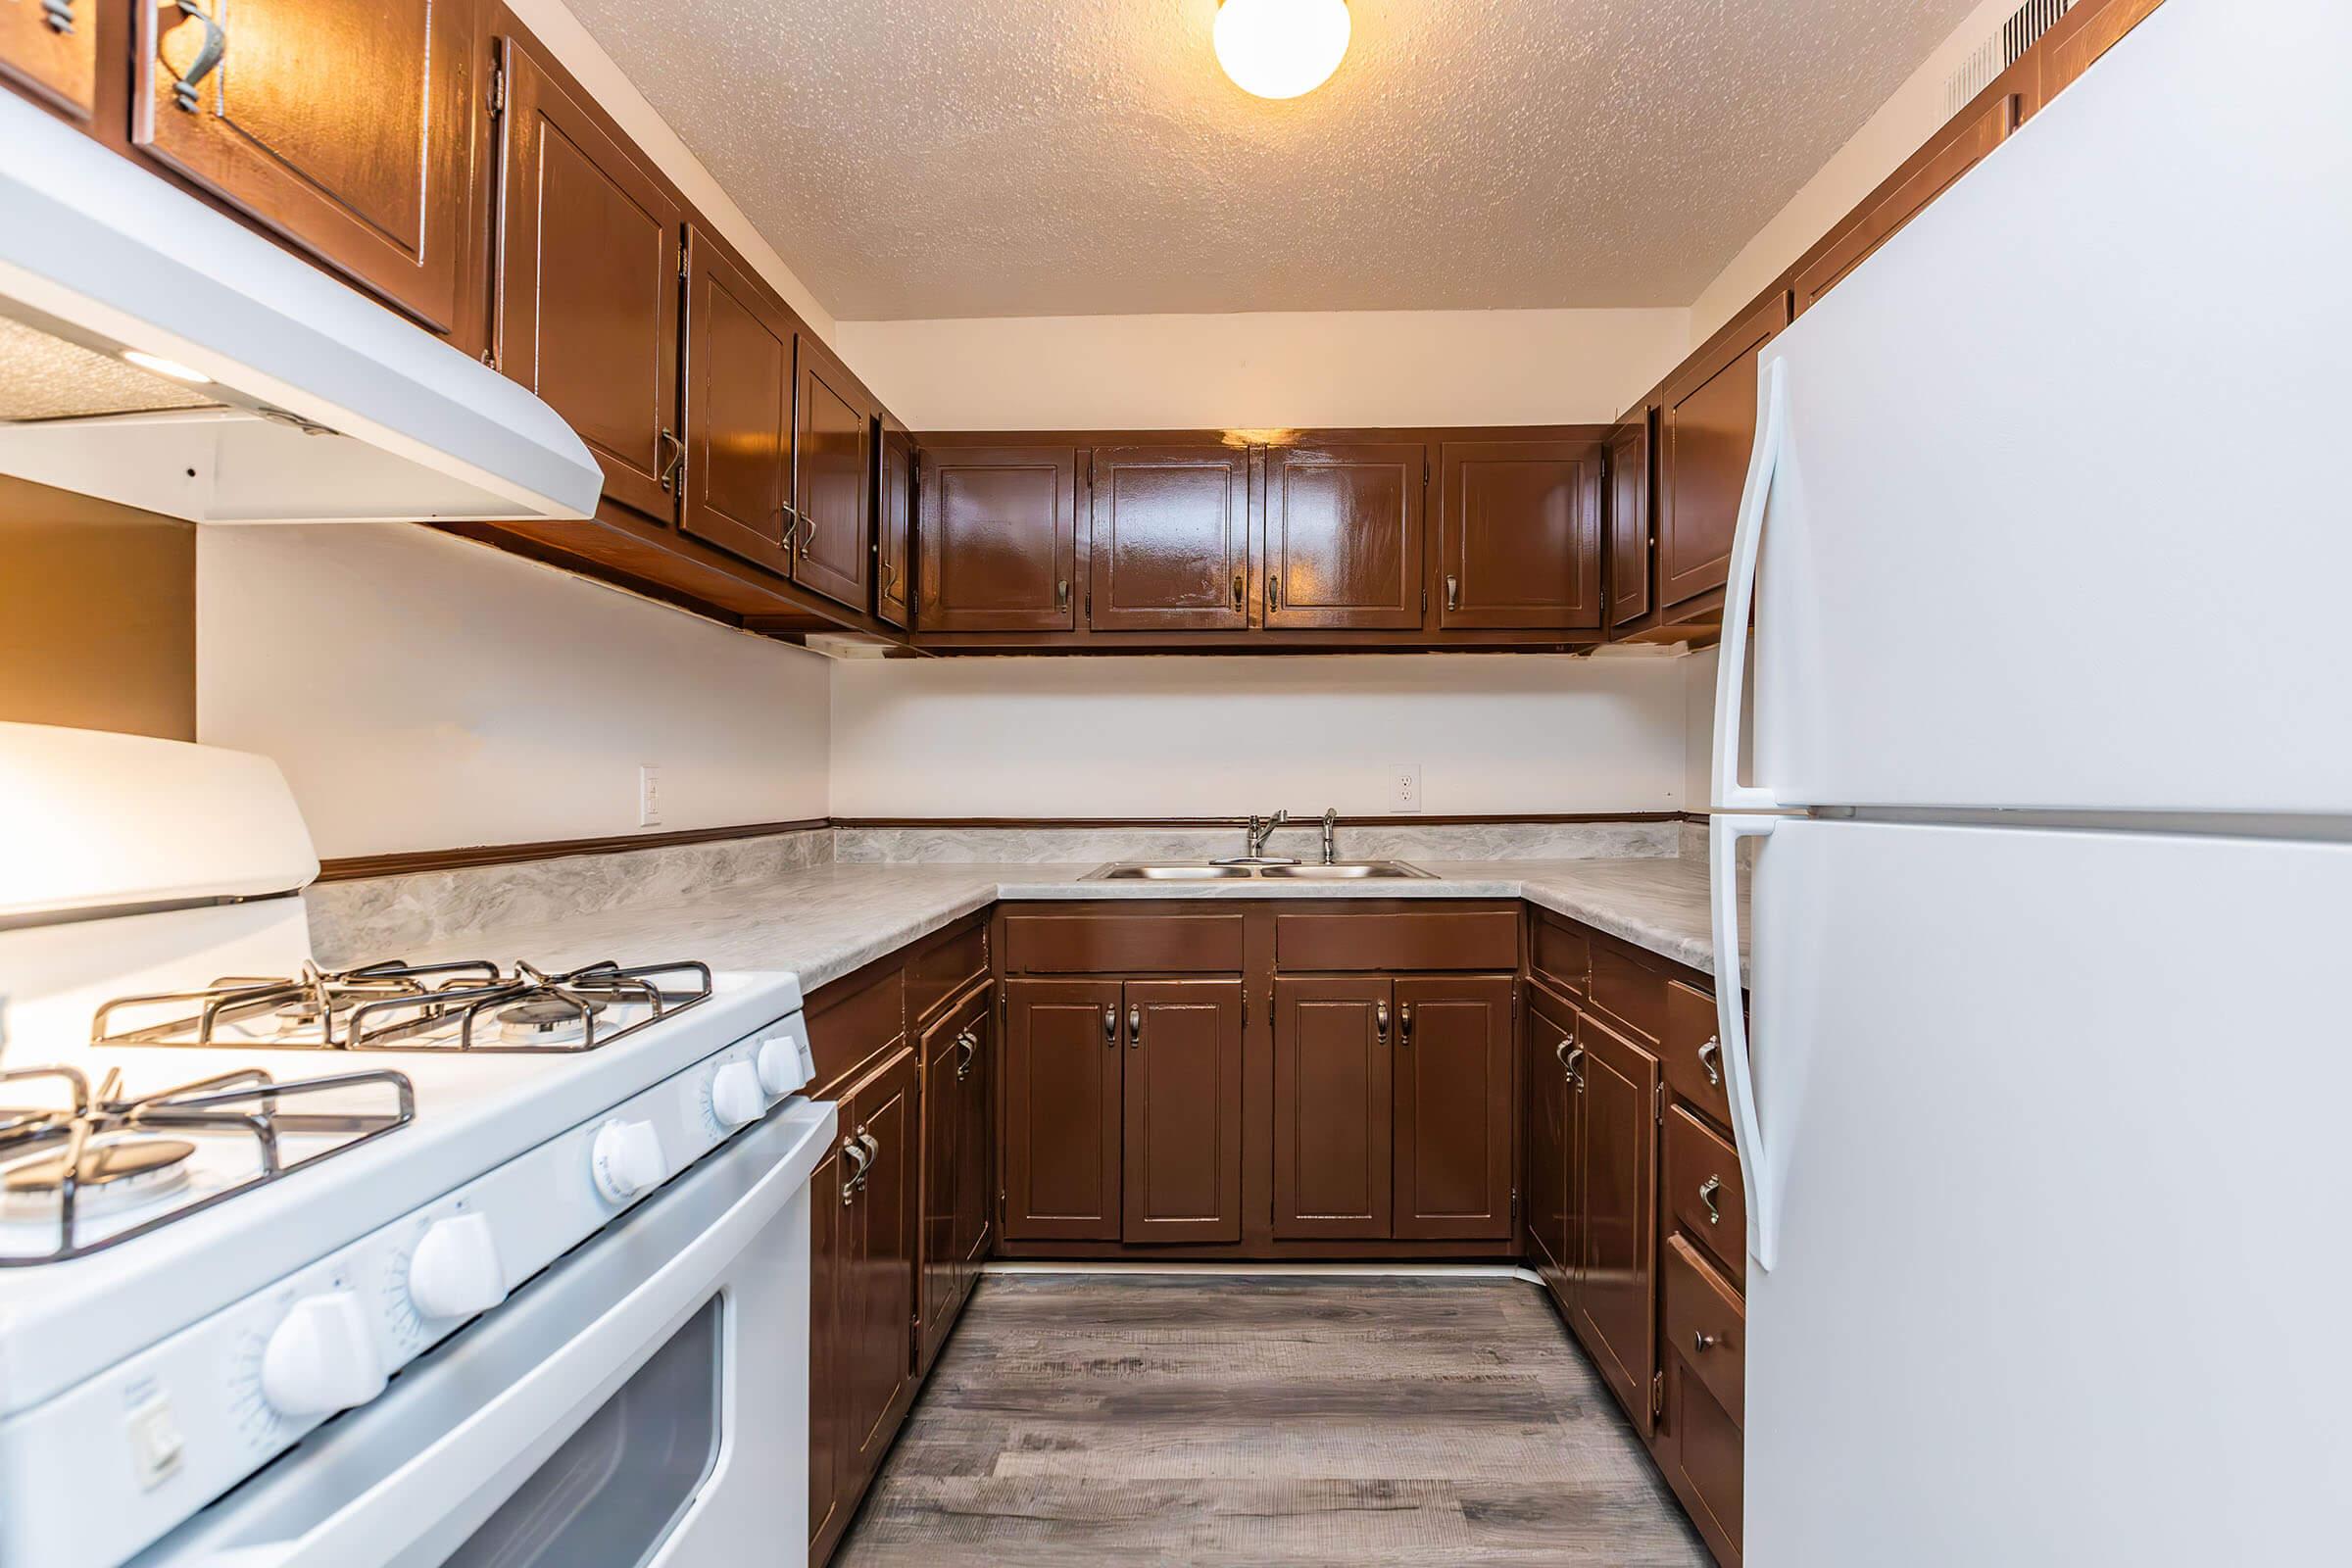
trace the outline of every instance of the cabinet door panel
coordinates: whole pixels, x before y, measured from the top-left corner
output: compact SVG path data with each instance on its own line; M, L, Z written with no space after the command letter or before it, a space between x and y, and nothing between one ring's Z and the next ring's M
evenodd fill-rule
M1533 1265L1563 1308L1568 1303L1572 1273L1567 1211L1572 1106L1567 1052L1573 1048L1574 1010L1533 987L1524 1027L1523 1079L1526 1085L1527 1189L1524 1202Z
M995 1243L997 1173L993 1085L995 1081L998 1043L991 994L983 992L977 1001L969 1030L972 1042L959 1082L959 1113L957 1209L954 1232L959 1259L957 1286L958 1298L968 1297Z
M808 1529L811 1544L837 1537L845 1521L843 1501L846 1476L844 1374L847 1362L842 1297L848 1208L843 1200L845 1163L838 1142L811 1176L810 1199L811 1221Z
M1442 628L1584 629L1599 627L1601 614L1600 488L1601 443L1587 441L1475 441L1443 443L1440 449L1438 623Z
M1573 1321L1595 1363L1645 1436L1651 1425L1649 1384L1652 1371L1656 1287L1655 1236L1657 1058L1587 1013L1579 1018L1581 1124L1579 1196L1583 1210L1583 1252L1574 1291Z
M1125 1221L1122 1234L1126 1242L1238 1242L1241 1238L1243 982L1236 980L1130 981L1125 987L1128 1044L1125 1069L1124 1164Z
M790 568L786 493L790 472L794 324L758 284L691 228L687 243L686 427L688 438L682 530L780 573Z
M1274 1196L1273 1234L1278 1238L1385 1239L1391 1235L1393 1195L1392 988L1387 979L1313 980L1282 978L1275 981Z
M875 611L878 618L901 629L911 625L908 572L912 540L913 477L913 450L908 433L886 427L881 440L879 469L881 493L877 500L877 519Z
M1007 1200L1004 1231L1008 1240L1117 1240L1121 1230L1121 1120L1124 1024L1120 1019L1121 989L1117 981L1020 981L1006 982L1008 1027L1004 1055L1004 1160Z
M0 0L0 83L9 84L80 120L88 121L95 109L96 64L99 27L99 0Z
M919 1107L921 1125L920 1242L918 1260L920 1295L920 1366L928 1368L959 1299L961 1261L957 1224L963 1201L965 1117L962 1110L962 1085L958 1078L965 1054L961 1042L968 1038L969 1012L963 1011L939 1019L920 1036L921 1085Z
M459 325L464 264L473 218L476 139L482 120L474 95L475 0L204 0L199 18L172 7L143 4L134 86L133 144L444 333ZM199 73L208 38L208 19L219 34L218 62Z
M928 631L1072 630L1076 624L1070 583L1074 565L1075 448L948 448L927 450L921 455L918 629Z
M795 508L801 532L792 574L798 583L855 609L864 609L872 550L869 482L871 415L853 380L804 332L798 340L799 370L795 450Z
M1096 448L1093 453L1090 493L1091 626L1101 629L1243 629L1247 624L1246 606L1250 461L1246 448L1162 446Z
M1646 410L1612 431L1607 448L1607 589L1608 622L1613 627L1641 618L1651 609L1650 579L1652 539L1650 412Z
M1416 444L1335 444L1269 449L1265 459L1264 556L1266 627L1417 629L1423 625L1425 448Z
M897 1407L911 1373L913 1324L915 1315L919 1180L918 1065L914 1050L898 1051L849 1096L851 1133L868 1144L871 1153L849 1212L846 1286L848 1369L845 1377L851 1466L858 1490L872 1476L895 1434Z
M1507 977L1400 978L1394 984L1396 1008L1394 1233L1397 1239L1509 1240L1512 1226L1510 1199L1515 1163L1511 1131L1517 1104L1512 1075L1512 981Z
M495 343L500 368L550 404L581 437L601 463L608 499L663 522L674 518L671 465L683 452L676 439L680 209L618 142L540 68L528 47L511 36L503 45L510 89L504 131Z
M1733 533L1754 434L1757 387L1756 355L1789 320L1788 295L1776 292L1769 301L1688 364L1667 391L1659 416L1656 514L1655 598L1662 611L1725 584Z

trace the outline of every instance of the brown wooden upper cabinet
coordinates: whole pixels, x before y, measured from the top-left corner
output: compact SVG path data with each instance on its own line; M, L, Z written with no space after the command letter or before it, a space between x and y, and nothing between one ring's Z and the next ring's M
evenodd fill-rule
M1651 608L1650 580L1653 522L1651 512L1651 411L1645 408L1611 431L1606 450L1606 601L1610 627L1621 626L1646 615Z
M911 436L894 420L883 420L878 439L875 563L875 614L888 625L904 629L911 625L909 570L913 538L914 460Z
M796 323L767 291L696 229L687 233L686 366L684 497L680 525L685 532L778 573L790 571L793 527L789 505Z
M99 0L0 0L0 81L85 122L94 113L99 29Z
M1794 284L1794 312L1803 313L2006 138L2017 124L2023 99L2016 92L1998 92L1975 107L1974 113L1956 117L1831 232L1798 269Z
M1755 430L1758 352L1789 322L1788 295L1776 290L1762 306L1719 334L1684 367L1667 386L1658 415L1654 593L1661 612L1726 584L1733 535Z
M919 587L918 625L922 631L1069 631L1076 625L1073 594L1077 455L1074 447L932 447L920 456Z
M872 405L862 388L811 334L800 333L793 508L800 529L793 568L794 582L851 608L865 609L873 553L871 496Z
M1417 629L1424 624L1424 516L1428 450L1421 444L1336 443L1267 449L1264 461L1264 626L1276 629Z
M580 435L603 466L607 500L666 523L676 518L674 480L684 454L678 419L679 279L682 214L674 199L546 68L523 37L511 33L499 41L509 96L501 121L500 212L494 344L499 368L542 397Z
M476 97L477 0L186 0L176 5L141 4L132 93L131 142L140 150L472 351L480 328L478 306L469 306L466 274L475 225L485 220L475 192L482 118ZM0 10L37 13L45 0L0 0Z
M1439 449L1438 625L1443 628L1536 629L1593 629L1601 625L1600 491L1603 444L1595 441L1444 441Z
M1093 448L1090 490L1090 627L1101 630L1245 629L1248 623L1250 454L1247 447L1200 446L1109 446Z

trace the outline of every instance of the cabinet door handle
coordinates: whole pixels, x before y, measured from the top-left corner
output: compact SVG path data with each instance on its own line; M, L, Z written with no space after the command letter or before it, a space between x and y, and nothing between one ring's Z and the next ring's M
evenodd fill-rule
M1701 1353L1721 1343L1719 1337L1707 1333L1702 1330L1693 1332L1693 1348L1695 1353Z
M1580 1046L1572 1049L1565 1059L1564 1064L1571 1082L1578 1093L1582 1093L1584 1089L1584 1082L1579 1064L1586 1054L1585 1049Z
M174 104L182 111L193 113L200 109L199 85L220 64L225 53L226 37L224 29L193 0L174 0L175 7L184 18L199 22L204 29L204 37L197 54L185 74L172 72Z
M1140 1047L1143 1022L1140 1006L1131 1005L1128 1012L1129 1048Z
M817 520L813 514L803 514L800 518L802 529L801 549L805 555L812 545L816 532Z
M1279 578L1274 572L1269 571L1266 578L1265 591L1265 600L1266 608L1270 612L1279 611L1280 605Z
M955 1043L962 1054L956 1067L956 1079L960 1081L967 1077L976 1059L977 1042L971 1031L966 1030L957 1037Z
M1103 1010L1103 1024L1106 1046L1116 1046L1118 1038L1118 1023L1115 1005L1104 1005Z
M73 10L73 0L43 0L44 23L53 33L70 34L75 30Z
M1721 1048L1718 1038L1711 1037L1697 1049L1697 1057L1706 1075L1710 1087L1721 1087L1722 1082L1721 1067Z
M1057 579L1055 587L1055 608L1057 612L1067 612L1070 606L1070 585L1068 579Z
M1389 1033L1390 1016L1388 1003L1378 1002L1375 1008L1376 1037L1379 1042L1386 1043Z
M856 1134L844 1136L842 1151L844 1156L857 1162L857 1169L844 1180L842 1187L842 1200L845 1206L852 1204L864 1180L865 1172L871 1161L871 1157Z
M1716 1199L1722 1185L1719 1177L1711 1175L1699 1185L1698 1196L1707 1212L1708 1224L1713 1225L1720 1222L1721 1212Z
M1449 574L1445 577L1446 597L1446 610L1450 611L1458 611L1460 607L1459 584L1457 576Z
M1237 614L1245 610L1245 574L1243 570L1235 569L1232 580L1233 608Z
M1414 1020L1414 1003L1404 1003L1399 1009L1399 1046L1410 1046L1412 1039Z
M659 484L665 493L673 492L683 461L683 444L672 430L664 428L659 432L658 449L662 455L659 471Z
M1571 1070L1568 1055L1573 1047L1573 1037L1563 1037L1555 1047L1555 1058L1565 1070Z

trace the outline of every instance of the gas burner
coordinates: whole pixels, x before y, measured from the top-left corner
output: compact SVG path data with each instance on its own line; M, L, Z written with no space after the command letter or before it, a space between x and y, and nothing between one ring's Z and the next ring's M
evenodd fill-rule
M583 1040L594 1018L607 1010L608 1004L586 998L549 995L525 1002L498 1013L499 1039L510 1046L549 1046L568 1044Z
M175 1195L188 1185L187 1164L196 1145L181 1139L126 1134L86 1141L74 1174L82 1213L93 1218ZM0 1217L16 1220L51 1218L57 1214L69 1160L65 1151L24 1158L0 1168Z
M111 1069L94 1095L79 1070L61 1066L0 1071L0 1084L49 1084L57 1106L0 1108L0 1219L45 1227L54 1242L42 1249L0 1248L0 1267L51 1262L87 1254L191 1214L408 1124L416 1116L413 1085L404 1073L377 1069L280 1083L259 1069L241 1069L140 1097L123 1094L120 1069ZM190 1174L204 1149L231 1153L235 1174L199 1185ZM353 1111L344 1100L374 1091L388 1095L388 1106ZM148 1208L158 1211L129 1223L98 1225ZM296 1154L287 1147L297 1138L320 1147ZM313 1101L318 1109L287 1109L293 1101Z
M331 973L308 963L292 978L226 977L200 991L122 998L100 1006L92 1023L93 1045L511 1052L569 1052L596 1049L709 998L712 988L710 968L696 961L628 967L608 960L555 975L518 961L508 970L485 960L416 965L394 960Z

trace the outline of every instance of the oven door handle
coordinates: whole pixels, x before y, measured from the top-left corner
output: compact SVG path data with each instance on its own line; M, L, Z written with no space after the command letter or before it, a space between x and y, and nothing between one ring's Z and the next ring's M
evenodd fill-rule
M450 1517L452 1499L480 1499L485 1479L509 1470L526 1450L553 1452L667 1339L670 1330L703 1304L725 1272L808 1182L812 1159L779 1162L652 1274L557 1349L346 1504L293 1537L197 1550L181 1560L189 1568L382 1568L401 1559ZM833 1141L829 1124L810 1152L819 1157ZM516 1470L517 1483L536 1468L535 1462ZM518 1292L509 1308L527 1299Z

